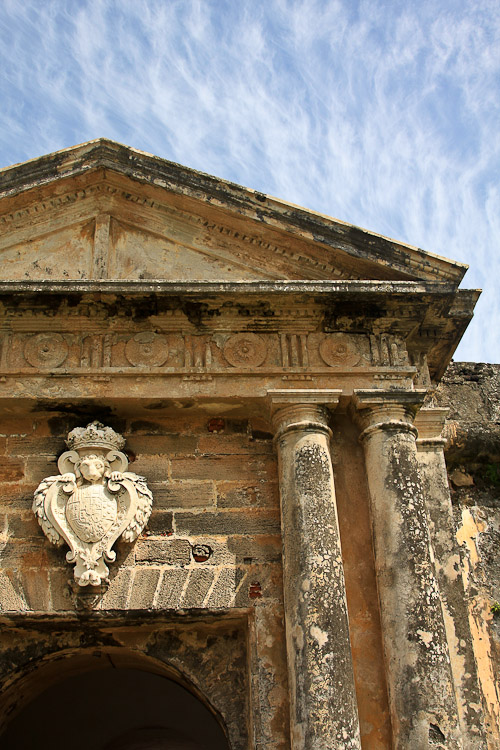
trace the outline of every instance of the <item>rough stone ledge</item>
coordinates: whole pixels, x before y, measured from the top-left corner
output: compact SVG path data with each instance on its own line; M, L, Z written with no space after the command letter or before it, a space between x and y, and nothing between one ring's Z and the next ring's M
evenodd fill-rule
M0 632L3 626L23 628L27 630L35 630L51 632L60 624L64 626L65 630L81 631L82 623L100 626L108 624L123 627L140 625L146 629L149 622L152 630L162 626L174 626L189 624L219 628L221 622L225 625L246 624L249 617L253 615L253 606L246 607L230 607L223 609L213 610L209 608L184 609L164 611L152 610L130 610L116 609L102 610L50 612L42 611L5 612L0 614Z
M220 282L214 281L192 282L179 282L158 279L145 281L96 280L66 281L39 280L19 281L0 281L0 294L44 292L60 294L98 292L111 294L122 293L129 295L154 293L168 295L176 294L203 297L223 293L230 295L253 294L264 294L289 295L298 293L354 295L411 294L418 296L427 293L444 297L457 291L454 284L445 282L401 281L378 281L362 280L340 281L321 280L309 281L242 281ZM461 293L473 291L460 289Z
M447 442L445 449L448 465L465 464L481 464L500 461L500 403L498 395L500 391L500 364L452 362L446 371L440 384L432 398L433 405L450 408L444 432Z

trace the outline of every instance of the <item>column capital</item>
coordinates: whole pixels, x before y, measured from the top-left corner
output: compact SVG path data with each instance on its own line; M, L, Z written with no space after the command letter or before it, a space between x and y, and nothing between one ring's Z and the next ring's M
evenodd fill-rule
M331 431L328 425L330 413L337 407L342 390L332 389L273 389L267 391L271 409L272 422L276 431L275 440L292 431L322 432L331 437Z
M417 430L413 423L417 412L421 406L427 393L425 389L409 391L361 390L355 389L352 403L354 412L354 418L361 428L360 441L364 440L368 436L379 431L394 431L411 433L416 438L418 434Z
M446 418L449 412L449 408L434 407L429 408L424 408L419 411L415 419L415 425L418 431L417 448L425 450L440 449L445 445L446 441L442 434Z

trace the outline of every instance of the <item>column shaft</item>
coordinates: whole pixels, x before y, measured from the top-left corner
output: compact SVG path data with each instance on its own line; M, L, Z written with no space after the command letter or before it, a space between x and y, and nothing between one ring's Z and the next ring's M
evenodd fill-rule
M484 750L486 746L476 665L468 617L468 610L461 572L461 561L456 535L444 451L444 440L441 435L448 409L429 408L420 410L416 419L419 435L417 442L418 458L429 519L430 536L434 555L436 575L441 596L453 678L457 697L458 713L465 747L469 750Z
M291 721L291 745L293 750L357 750L361 748L352 662L341 550L336 509L334 483L329 443L330 433L326 408L315 405L295 405L282 407L274 416L279 465L283 545L284 594Z
M428 524L416 450L416 429L412 426L413 410L404 404L404 397L415 398L416 394L379 393L357 394L357 402L363 431L360 436L364 447L370 498L377 583L381 609L381 619L393 732L394 750L421 750L428 747L456 750L463 747L462 743L441 602L431 554Z

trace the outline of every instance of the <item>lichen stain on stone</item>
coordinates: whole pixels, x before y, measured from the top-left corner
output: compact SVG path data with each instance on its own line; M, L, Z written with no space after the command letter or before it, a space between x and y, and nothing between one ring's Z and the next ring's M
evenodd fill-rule
M487 710L490 716L490 732L500 744L500 733L497 729L500 725L500 698L498 691L495 673L489 624L493 617L491 610L491 602L482 596L476 595L469 600L469 622L478 670L478 676ZM480 534L487 532L487 524L481 519L475 517L469 508L463 507L461 517L461 525L457 531L457 541L466 548L467 552L463 561L463 569L464 588L467 593L475 589L475 570L481 562L477 544Z
M320 628L314 625L310 627L310 632L311 636L315 639L318 644L320 648L323 648L328 641L328 634L320 629Z
M423 643L427 646L431 643L433 638L433 634L422 630L418 630L416 631L420 638Z
M488 625L492 618L490 602L479 597L469 602L470 614L469 620L474 646L474 651L478 667L478 675L488 712L493 719L491 729L496 739L500 744L500 735L494 727L500 726L500 697L498 693L496 682L496 676L493 669L492 650Z
M468 507L462 508L462 525L457 531L457 540L460 545L465 545L468 551L468 558L473 568L475 568L479 562L479 556L477 548L477 540L480 534L486 530L486 525L483 521L475 519Z

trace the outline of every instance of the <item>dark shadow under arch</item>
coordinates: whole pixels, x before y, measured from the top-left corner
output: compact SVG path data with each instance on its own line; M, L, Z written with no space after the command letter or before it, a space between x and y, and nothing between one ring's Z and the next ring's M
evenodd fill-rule
M59 654L14 682L2 697L4 723L0 735L0 747L10 750L27 750L32 747L41 750L68 750L138 750L230 750L220 721L190 686L181 684L181 677L157 661L123 649L109 649L105 651L97 651Z

